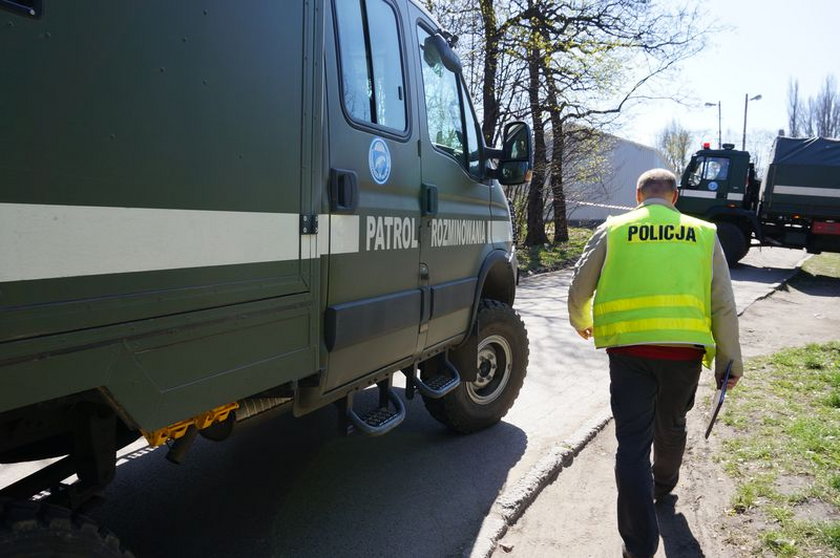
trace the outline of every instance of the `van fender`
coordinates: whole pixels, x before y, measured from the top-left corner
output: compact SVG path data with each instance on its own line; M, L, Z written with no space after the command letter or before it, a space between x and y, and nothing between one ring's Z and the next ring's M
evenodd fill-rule
M453 348L470 352L477 352L478 337L476 334L478 309L481 299L486 298L497 300L512 305L514 301L517 281L517 261L514 250L495 249L487 255L479 271L469 322L470 326L464 339ZM464 370L460 372L462 381L475 381L476 370Z
M469 322L470 326L469 333L459 346L475 341L474 331L477 324L477 317L479 304L482 298L488 298L503 302L512 306L514 302L517 279L517 263L515 252L499 249L495 249L487 255L479 271Z

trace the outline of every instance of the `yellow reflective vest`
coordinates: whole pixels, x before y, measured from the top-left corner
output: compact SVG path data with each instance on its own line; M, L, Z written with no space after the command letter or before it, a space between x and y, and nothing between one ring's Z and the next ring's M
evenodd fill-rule
M593 307L594 339L597 348L645 344L684 344L703 345L706 350L704 364L709 367L713 359L715 344L711 329L711 289L713 254L717 229L713 224L685 215L661 205L651 204L610 219L606 222L607 247L605 260L597 286Z

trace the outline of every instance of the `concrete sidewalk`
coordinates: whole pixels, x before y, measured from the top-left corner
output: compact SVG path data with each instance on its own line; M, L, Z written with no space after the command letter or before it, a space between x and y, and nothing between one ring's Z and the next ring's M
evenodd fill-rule
M518 288L516 307L524 319L529 332L531 358L528 375L520 398L505 420L528 431L528 452L508 473L508 481L491 509L468 556L484 557L492 555L497 542L520 517L541 492L610 421L608 362L604 351L595 351L591 343L580 338L569 325L566 309L567 293L571 270L525 278ZM740 314L758 300L769 295L795 273L803 259L803 253L784 249L767 249L751 253L732 273L737 306Z
M615 517L614 455L617 447L612 421L540 495L500 541L492 554L494 558L520 557L617 558L621 544ZM697 393L695 407L688 415L688 441L680 480L673 497L657 507L662 542L655 558L739 558L748 552L737 544L743 544L743 537L759 537L762 529L760 525L744 530L741 523L725 515L735 491L735 483L715 460L722 450L726 429L721 425L708 441L703 437L713 392L711 375L705 374ZM837 340L840 336L840 295L836 281L831 288L825 282L811 281L776 291L769 297L750 304L742 311L740 324L742 348L745 358L771 354L785 347ZM750 378L748 373L737 389L749 389Z

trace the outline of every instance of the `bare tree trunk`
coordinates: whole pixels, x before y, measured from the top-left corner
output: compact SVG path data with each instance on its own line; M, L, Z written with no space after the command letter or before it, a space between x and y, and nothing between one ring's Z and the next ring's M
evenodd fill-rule
M483 119L481 126L486 145L490 146L494 145L494 136L500 113L500 108L496 88L496 83L500 50L501 31L498 26L494 0L480 0L479 4L483 27L484 39L484 54L482 88Z
M789 79L788 94L788 137L800 137L802 113L802 102L799 97L799 85L798 80Z
M569 241L567 214L566 216L566 199L564 189L563 167L565 155L565 137L562 130L562 122L556 127L560 134L555 136L553 148L552 163L553 170L550 179L550 185L553 198L552 202L554 229L554 242L556 243Z
M565 200L563 167L565 156L565 136L562 116L557 97L556 87L550 75L546 71L546 77L548 93L548 102L552 134L552 152L549 182L552 194L552 201L554 232L554 242L556 243L568 241L568 225L566 213L566 198Z
M529 86L528 90L530 110L532 117L534 137L534 170L528 193L527 214L527 233L524 242L525 246L534 246L549 243L545 230L545 221L543 216L544 200L544 187L546 175L546 152L545 135L542 114L542 105L539 98L540 86L540 57L541 53L534 40L529 50L528 62L529 72Z

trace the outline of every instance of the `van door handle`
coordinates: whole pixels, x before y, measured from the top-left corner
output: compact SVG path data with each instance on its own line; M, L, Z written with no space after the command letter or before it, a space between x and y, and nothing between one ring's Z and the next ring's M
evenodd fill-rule
M358 182L356 173L352 170L338 169L331 169L329 181L330 209L334 212L345 212L354 211L358 205Z
M435 216L438 212L438 188L434 185L422 183L421 206L422 216Z

